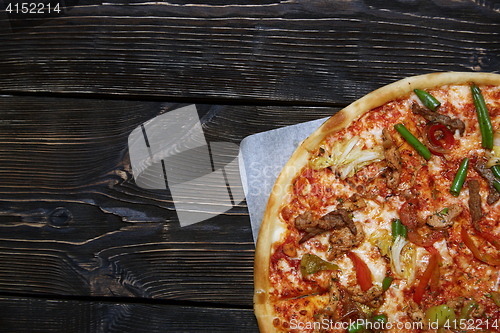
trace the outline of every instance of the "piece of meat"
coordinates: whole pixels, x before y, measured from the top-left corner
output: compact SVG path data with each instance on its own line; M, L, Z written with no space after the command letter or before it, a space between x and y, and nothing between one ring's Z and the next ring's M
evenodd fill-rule
M440 229L444 228L448 228L452 226L456 217L459 216L463 209L460 205L453 204L448 207L446 213L441 212L439 213L433 214L427 217L426 222L431 227Z
M359 223L357 226L357 232L355 236L352 232L346 227L337 230L333 230L329 238L329 242L331 245L331 250L328 255L328 260L331 261L336 258L346 253L352 249L360 244L364 240L365 236L361 225Z
M413 103L411 107L412 107L412 112L420 115L429 121L434 121L444 125L448 127L454 131L458 130L460 135L464 135L463 134L465 130L465 126L464 122L457 118L452 118L446 115L441 114L433 111L427 108L421 107L418 103Z
M362 208L366 207L366 203L364 199L359 195L355 193L348 199L341 204L340 207L345 209L349 212L352 212Z
M383 290L381 287L374 285L369 289L365 292L362 291L360 286L358 284L349 286L345 289L351 296L352 300L369 306L374 308L378 308L383 304L384 300L384 295Z
M340 292L335 283L336 282L332 280L329 293L329 304L327 305L327 309L330 311L334 312L340 300Z
M385 157L387 165L391 171L389 176L387 179L387 185L391 190L395 191L399 185L401 173L402 165L401 157L398 149L393 140L391 135L385 127L382 132L384 152Z
M401 158L399 151L396 146L390 133L385 127L382 131L383 145L385 152L386 159L388 167L392 169L392 170L396 170L401 171L402 167L402 163Z
M342 214L332 214L333 212L327 214L319 219L314 219L312 213L308 211L305 213L298 216L295 221L295 225L298 230L307 232L308 233L299 240L299 245L305 242L311 238L324 232L332 229L345 227L346 223L343 218ZM348 216L346 217L350 220Z
M335 316L335 312L339 303L341 299L340 291L337 286L334 280L332 278L329 290L329 303L323 308L318 311L321 313L325 313L330 316L333 317Z
M305 231L311 228L315 228L317 224L316 220L313 215L311 211L306 211L305 213L301 214L295 218L295 226L298 230Z
M318 219L315 219L312 212L308 211L296 217L295 222L295 226L298 230L305 231L309 232L315 229L330 230L336 228L343 227L347 224L343 216L347 214L347 218L349 219L347 211L341 208L342 212L338 212L341 210L336 210L329 213Z
M474 169L485 179L487 183L489 188L489 192L487 198L487 202L490 206L500 199L500 193L494 188L493 184L496 179L493 173L490 169L486 167L487 161L483 159L477 159L473 166Z
M320 234L325 231L347 227L353 235L357 234L356 226L349 215L350 213L344 208L340 208L329 213L318 219L314 219L312 212L308 211L296 217L295 222L295 226L298 230L307 232L307 234L299 240L299 244L301 244L313 237Z
M301 238L298 243L301 244L314 237L326 231L323 229L317 228L313 228L308 230L308 233Z
M328 213L319 219L317 227L325 230L329 230L334 229L339 227L348 226L351 231L355 234L356 232L356 228L352 220L349 216L349 212L344 208L341 208Z
M317 314L315 317L317 323L322 323L326 320L337 319L337 315L336 311L339 303L341 300L341 296L340 291L337 286L334 280L332 278L329 291L329 303L323 308L319 309ZM327 331L321 325L314 325L313 333L322 333Z
M325 229L318 227L319 219L315 219L313 213L310 211L306 211L306 212L296 217L295 222L295 226L298 230L307 232L307 234L299 240L299 244L303 243L309 239L326 231ZM343 221L339 220L338 223L339 227L343 226Z
M398 187L400 183L401 175L402 174L398 171L394 171L394 169L390 174L387 179L387 187L392 190L395 191Z
M325 215L318 219L315 219L312 212L308 211L296 217L295 222L295 226L298 230L307 232L308 233L299 240L299 244L301 244L313 237L322 233L327 230L338 229L347 227L353 235L357 235L357 229L349 214L356 210L366 207L366 203L364 199L357 194L353 194L350 198L340 204L339 208Z
M477 230L476 224L480 219L481 221L482 215L481 198L480 193L480 189L479 180L473 179L468 182L469 194L469 198L468 203L472 221Z

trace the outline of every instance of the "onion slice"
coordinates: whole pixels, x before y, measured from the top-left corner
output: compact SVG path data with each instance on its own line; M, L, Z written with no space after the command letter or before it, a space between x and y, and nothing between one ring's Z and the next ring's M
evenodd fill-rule
M357 135L346 141L344 140L335 142L329 151L323 149L323 152L319 155L312 158L310 162L313 169L320 170L329 167L338 172L341 178L344 179L351 177L360 169L372 163L380 161L385 158L382 145L377 145L363 150L364 142Z
M401 262L400 258L401 252L404 247L408 242L404 237L400 236L398 236L395 241L391 248L391 265L393 268L393 270L399 278L405 278L405 276L401 266Z

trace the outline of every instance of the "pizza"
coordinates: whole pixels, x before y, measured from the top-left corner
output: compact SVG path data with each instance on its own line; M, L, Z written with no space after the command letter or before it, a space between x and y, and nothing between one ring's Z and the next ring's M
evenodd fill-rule
M262 332L500 332L500 181L500 74L450 72L431 74L407 78L374 91L332 116L299 146L279 175L269 199L257 241L254 270L254 311Z

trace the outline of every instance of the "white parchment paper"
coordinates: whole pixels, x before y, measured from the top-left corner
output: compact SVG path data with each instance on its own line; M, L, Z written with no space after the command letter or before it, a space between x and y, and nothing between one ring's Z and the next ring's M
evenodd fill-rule
M316 129L329 118L324 118L312 121L252 135L243 139L240 145L239 158L240 175L248 207L251 223L254 242L256 242L260 226L271 190L280 172L300 143L316 130Z

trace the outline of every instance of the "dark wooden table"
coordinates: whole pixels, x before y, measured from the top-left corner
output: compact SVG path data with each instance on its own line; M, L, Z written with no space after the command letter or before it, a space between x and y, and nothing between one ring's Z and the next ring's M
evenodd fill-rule
M223 214L190 226L181 227L169 191L143 189L134 182L127 139L132 131L146 121L177 107L195 103L207 142L224 141L238 144L249 135L331 115L370 91L404 77L438 71L500 71L500 0L402 0L398 1L360 0L296 0L292 1L210 0L194 3L178 0L167 2L125 1L51 0L52 13L46 13L49 0L45 0L45 14L31 13L31 2L25 1L29 13L23 13L23 3L0 0L0 329L4 332L199 332L258 332L258 326L252 310L254 244L245 200Z

